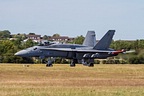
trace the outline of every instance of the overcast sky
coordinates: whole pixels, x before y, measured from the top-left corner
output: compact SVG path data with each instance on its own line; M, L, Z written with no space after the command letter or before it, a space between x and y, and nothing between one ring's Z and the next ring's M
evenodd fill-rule
M87 31L90 30L95 30L97 39L99 39L110 29L116 30L115 34L114 39L117 40L121 39L128 40L144 39L144 0L0 0L0 30L9 30L12 34L23 33L28 33L33 32L37 34L44 35L52 35L56 33L60 34L61 36L65 36L74 37L82 35L85 36Z

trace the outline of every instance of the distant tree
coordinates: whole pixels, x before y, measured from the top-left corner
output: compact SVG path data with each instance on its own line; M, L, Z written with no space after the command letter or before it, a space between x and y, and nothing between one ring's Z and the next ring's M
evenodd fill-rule
M129 63L132 64L139 64L139 60L137 56L133 57L132 56L129 60Z
M0 55L2 55L4 50L4 46L0 40Z
M30 39L26 41L25 44L25 48L31 47L35 45L35 43Z
M129 61L130 64L144 64L144 56L142 55L140 56L135 56L130 58Z
M12 50L13 50L14 45L12 41L8 40L3 40L2 42L1 40L2 53L4 54Z
M144 48L144 40L139 40L138 46L141 50L142 49Z
M57 34L57 33L52 36L53 37L60 37L60 34Z
M121 64L127 64L129 63L125 60L121 60L120 63Z
M23 40L27 38L26 35L27 34L21 34L19 33L15 35L14 34L13 38L17 38L21 40Z
M136 40L133 45L134 49L137 49L135 50L139 49L139 43L138 45L139 41L140 40Z
M19 49L23 49L24 47L22 44L22 39L20 38L15 39L17 40L12 40L12 41L14 45L14 49L18 50Z
M116 41L112 41L111 46L110 47L117 50L122 49L130 50L131 49L136 49L134 48L139 46L137 44L139 43L134 43L134 41L128 41L118 40Z
M82 36L79 36L74 39L74 43L77 44L82 44L85 38L81 35Z
M42 38L45 40L49 39L48 38L47 34L46 36L45 34Z
M29 33L29 35L35 35L35 33Z
M139 59L140 64L144 64L144 56L142 54L141 56L140 54Z
M0 38L3 39L10 38L10 34L11 34L9 30L3 30L5 31L0 31Z

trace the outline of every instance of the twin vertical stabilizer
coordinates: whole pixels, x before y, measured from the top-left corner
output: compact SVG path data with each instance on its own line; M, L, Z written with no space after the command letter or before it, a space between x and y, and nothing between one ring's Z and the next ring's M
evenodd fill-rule
M94 47L93 49L100 50L104 50L108 49L111 43L113 36L115 32L115 30L109 30L102 38Z
M84 46L94 47L96 44L96 42L95 31L88 31L86 35L85 39L83 43Z

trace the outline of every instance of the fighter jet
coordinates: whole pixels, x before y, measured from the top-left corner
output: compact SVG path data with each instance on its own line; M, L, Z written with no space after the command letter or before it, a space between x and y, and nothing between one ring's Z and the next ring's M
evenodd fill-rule
M109 48L109 46L112 40L113 36L115 32L115 30L109 30L97 44L96 45L95 32L91 31L88 32L85 39L83 43L83 45L73 44L54 44L47 46L36 46L25 49L20 51L14 54L17 56L26 57L37 57L41 58L52 57L60 57L64 58L71 59L71 63L70 66L75 66L76 62L79 60L81 60L84 65L90 66L94 66L94 59L98 58L99 59L103 59L109 57L118 55L118 53L121 53L125 51L123 50L119 51L115 51L115 50ZM52 66L52 63L53 59L48 60L48 61L46 66L48 67Z
M47 57L51 57L45 54L42 53L44 52L40 49L47 48L74 48L74 49L78 47L90 47L90 48L95 46L96 42L95 32L93 31L88 31L86 35L85 39L82 45L76 44L57 44L51 43L44 45L46 44L40 44L37 46L30 47L20 51L14 54L17 56L26 57L38 57L42 59L46 58ZM54 60L50 60L47 62L51 62ZM48 65L47 63L47 66L51 66L53 65Z
M82 64L86 65L87 66L94 66L94 59L104 59L108 57L116 56L120 53L124 53L126 51L124 50L117 50L117 51L108 47L110 46L114 33L115 33L115 30L109 30L96 45L95 34L95 33L90 31L90 32L87 33L86 38L84 41L83 45L71 44L54 44L47 46L36 46L25 49L20 51L16 53L15 54L15 55L25 57L38 57L42 58L51 57L60 57L68 59L71 59L70 67L74 67L77 61L80 60L81 60ZM54 59L49 59L46 65L47 67L51 67Z

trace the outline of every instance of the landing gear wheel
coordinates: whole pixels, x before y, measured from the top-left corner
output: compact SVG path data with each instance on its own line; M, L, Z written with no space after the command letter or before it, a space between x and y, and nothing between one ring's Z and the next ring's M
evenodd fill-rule
M51 58L52 57L48 58L48 60L46 66L47 67L53 67L54 60L57 59L55 57Z
M53 67L53 65L51 64L46 64L46 67Z
M76 64L76 59L72 59L74 60L71 60L70 67L75 67L76 66L75 62Z
M88 67L89 66L90 67L94 67L94 63L89 63Z
M71 67L75 67L75 63L71 63L70 66Z
M53 67L53 66L52 62L53 63L50 59L46 65L46 67Z

